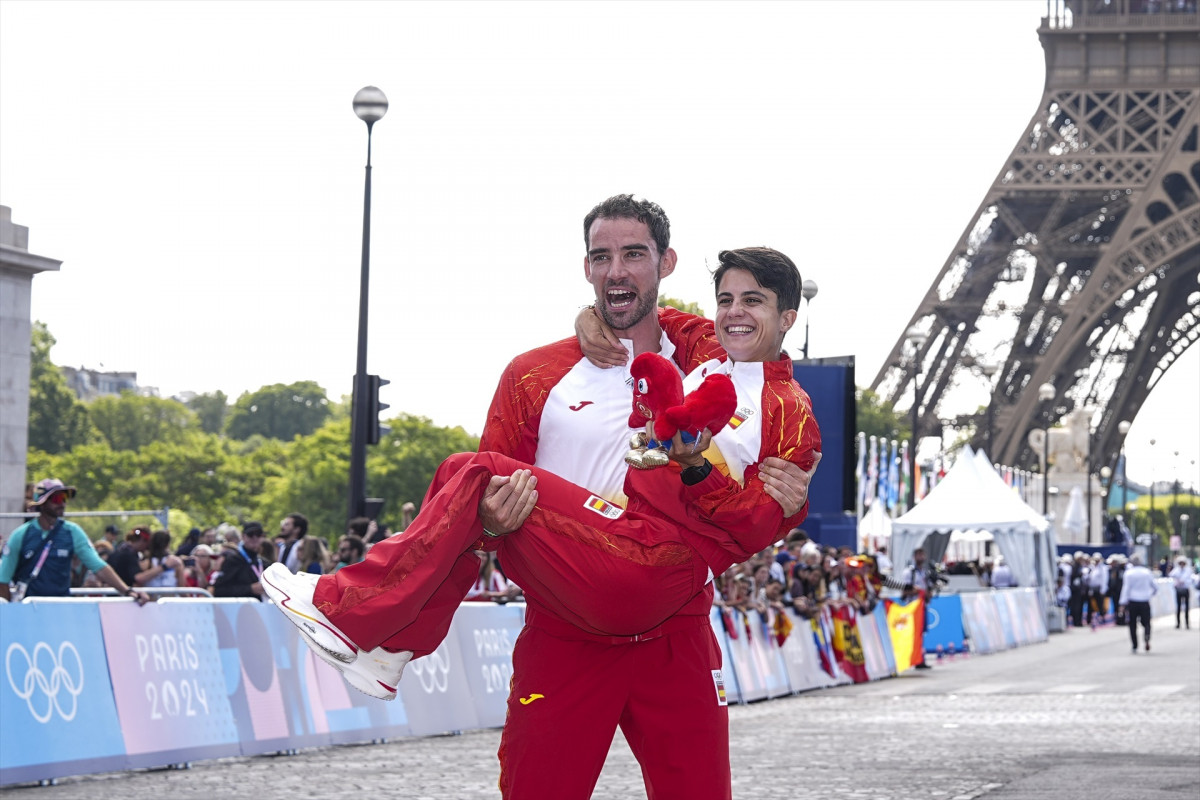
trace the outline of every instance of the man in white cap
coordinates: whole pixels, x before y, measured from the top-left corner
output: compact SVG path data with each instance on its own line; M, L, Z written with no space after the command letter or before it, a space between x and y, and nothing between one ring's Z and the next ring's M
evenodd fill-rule
M1186 557L1181 555L1177 558L1175 566L1170 572L1168 576L1173 582L1176 594L1176 629L1181 628L1181 617L1185 626L1190 629L1189 615L1190 611L1190 593L1193 582L1193 571Z
M143 604L150 599L147 594L126 584L97 553L86 533L77 525L63 519L66 502L77 494L75 487L67 486L60 480L51 478L37 482L29 508L38 512L38 516L15 529L7 540L0 558L0 599L17 601L27 596L67 596L70 592L72 557L78 557L86 570L93 571L100 582Z
M1150 651L1151 625L1150 600L1158 590L1151 572L1142 565L1142 557L1135 553L1130 559L1130 567L1125 571L1122 589L1119 599L1119 609L1127 609L1128 624L1132 645L1132 652L1136 655L1138 648L1137 623L1141 621L1144 632L1144 649Z

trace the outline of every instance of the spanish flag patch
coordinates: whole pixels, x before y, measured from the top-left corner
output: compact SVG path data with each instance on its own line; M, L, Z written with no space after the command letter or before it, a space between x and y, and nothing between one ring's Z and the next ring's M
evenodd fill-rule
M610 519L617 519L622 515L623 509L595 495L591 495L584 505L585 508Z
M728 424L731 429L736 429L752 415L753 411L745 406L737 410L731 419Z

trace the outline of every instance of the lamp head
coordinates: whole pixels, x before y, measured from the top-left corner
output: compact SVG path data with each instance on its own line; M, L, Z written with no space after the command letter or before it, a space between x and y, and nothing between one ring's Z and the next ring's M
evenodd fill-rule
M354 97L352 104L355 114L367 124L369 129L376 122L383 118L388 109L388 101L383 92L374 86L366 86L359 90Z
M1038 390L1038 394L1039 400L1044 401L1053 400L1056 395L1056 387L1051 383L1048 382L1041 385Z
M917 349L922 348L928 339L928 334L917 325L914 325L907 330L906 335L907 340Z
M1124 436L1127 434L1131 427L1131 422L1127 420L1121 420L1118 424L1118 430L1121 435Z
M817 295L818 289L816 282L810 279L806 279L802 283L801 293L803 298L807 301L809 301Z

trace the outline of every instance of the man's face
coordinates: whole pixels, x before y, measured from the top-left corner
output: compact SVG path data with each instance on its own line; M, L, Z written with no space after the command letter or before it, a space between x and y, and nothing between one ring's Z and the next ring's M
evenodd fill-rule
M253 531L255 532L245 533L242 537L242 545L248 553L259 553L264 536L263 531Z
M351 563L355 560L356 552L354 548L348 543L343 542L339 544L337 554L339 562Z
M49 496L40 504L40 513L48 517L57 519L63 515L69 496L69 492L60 490L51 492Z
M216 545L217 541L217 533L215 529L207 529L202 535L201 541L205 544L212 546Z
M673 271L676 257L672 248L660 255L646 223L628 218L609 219L597 218L589 229L588 250L584 265L586 278L594 287L597 311L613 330L624 331L634 327L657 309L659 281Z
M280 526L280 536L285 540L290 540L296 536L298 532L293 520L290 516L281 521Z

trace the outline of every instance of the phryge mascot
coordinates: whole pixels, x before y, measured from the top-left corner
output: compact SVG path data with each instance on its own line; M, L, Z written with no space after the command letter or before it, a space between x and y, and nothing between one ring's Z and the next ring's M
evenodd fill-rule
M631 364L631 374L634 380L633 408L628 425L633 428L646 428L631 437L631 448L625 456L626 463L638 469L652 469L666 465L672 438L679 431L684 442L693 442L706 427L714 435L726 426L736 410L736 391L730 378L723 374L711 374L694 390L685 397L682 388L682 379L673 364L661 355L654 353L641 353Z

